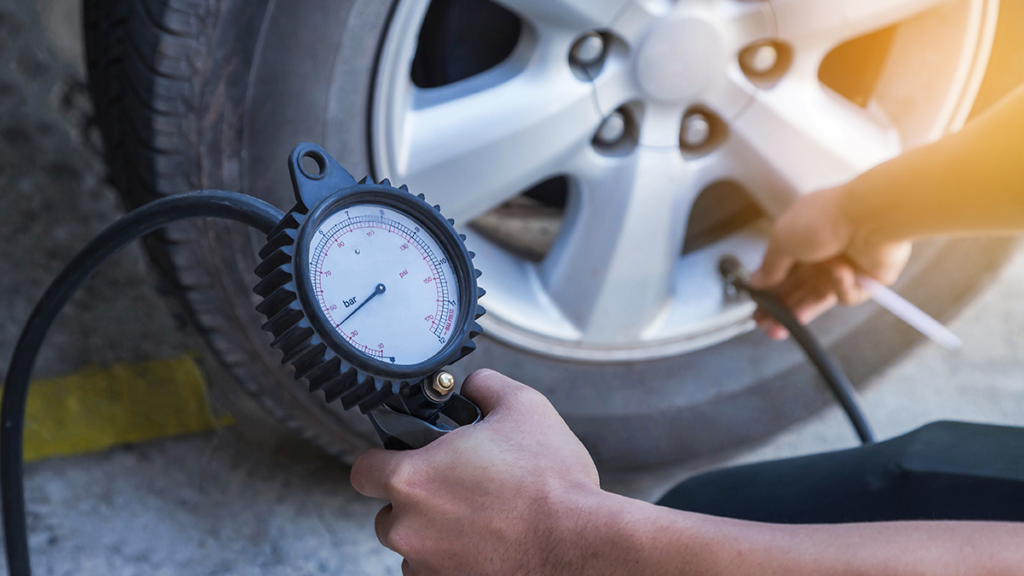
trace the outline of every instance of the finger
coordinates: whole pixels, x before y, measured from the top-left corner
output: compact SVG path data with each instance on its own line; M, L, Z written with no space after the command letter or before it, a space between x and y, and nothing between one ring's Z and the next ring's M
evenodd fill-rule
M794 315L800 324L805 325L809 323L825 312L833 307L838 303L838 299L835 294L830 292L826 296L817 298L810 298L798 304L793 310Z
M782 325L770 315L759 308L755 315L756 326L767 335L771 336L771 333Z
M767 314L764 310L759 307L755 311L753 315L753 319L759 328L764 328L766 324L772 321L771 316Z
M801 324L806 324L836 304L836 297L829 282L817 282L808 284L800 290L793 293L783 303L797 321ZM764 322L762 327L767 335L774 340L785 340L789 335L789 331L779 322L769 316Z
M782 325L766 312L759 308L755 312L755 320L758 327L770 338L776 340L784 339L789 334Z
M844 305L849 306L859 304L866 300L868 295L861 287L858 281L856 271L848 264L842 261L838 261L830 265L836 294L839 302Z
M771 291L786 308L791 308L791 302L807 291L807 287L803 284L804 278L796 278L800 275L794 267L794 272L780 285ZM784 340L788 335L788 331L768 312L763 307L758 307L754 314L754 319L760 329L770 338L774 340Z
M799 288L792 291L785 300L785 304L791 311L807 303L820 301L832 295L835 290L832 272L827 267L820 265L813 265L801 271L801 284Z
M821 282L817 280L804 278L803 283L798 286L791 289L779 297L782 302L788 309L792 310L795 306L809 298L827 291L828 287L823 291Z
M786 340L789 336L789 331L781 324L773 321L765 330L766 335L771 339L777 341L781 341Z
M392 500L388 487L390 484L389 479L394 475L398 465L403 459L408 458L411 452L399 452L380 449L371 449L359 457L352 467L350 475L350 482L356 491L366 496L382 500Z
M750 276L751 285L756 288L763 289L774 287L782 283L789 274L795 262L794 258L785 254L779 247L778 241L771 240L767 249L760 268Z
M462 388L462 394L479 406L484 416L508 404L515 394L522 391L526 386L493 370L482 369L474 372L465 379Z
M835 297L832 295L825 299L810 301L805 301L792 310L795 317L800 324L805 325L835 305ZM768 320L762 325L762 329L771 340L781 341L785 340L790 336L790 332L780 323L774 320Z
M374 530L379 542L386 547L389 547L390 538L389 537L392 525L394 520L393 507L390 503L381 509L374 518Z
M755 314L755 319L759 328L764 332L766 336L773 340L785 340L789 335L788 330L773 316L762 308L758 308ZM790 307L784 303L785 307L788 308Z
M805 298L807 294L820 291L823 284L828 285L829 279L822 272L819 265L811 265L797 264L792 269L788 277L780 284L771 290L788 308L792 308L795 303Z

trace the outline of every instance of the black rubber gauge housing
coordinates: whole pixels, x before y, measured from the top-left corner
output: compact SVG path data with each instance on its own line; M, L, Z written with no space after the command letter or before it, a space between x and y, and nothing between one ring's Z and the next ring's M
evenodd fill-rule
M439 206L430 206L421 195L412 195L405 186L394 189L387 180L374 184L368 177L359 183L317 145L306 143L295 148L288 161L297 202L267 238L256 273L261 279L253 291L262 298L256 309L267 318L262 328L274 335L272 346L285 354L281 362L293 366L296 379L306 378L311 392L322 391L327 403L340 399L345 409L358 406L364 414L381 405L410 385L417 385L476 349L472 339L483 331L475 320L485 313L477 300L485 292L476 285L480 273L472 264L473 255L464 244L465 237L454 230L454 221L442 217ZM309 263L311 246L319 240L318 233L325 221L349 207L375 205L392 209L413 221L437 242L454 272L457 289L458 314L439 351L427 360L413 364L398 364L373 357L354 346L341 334L318 301Z

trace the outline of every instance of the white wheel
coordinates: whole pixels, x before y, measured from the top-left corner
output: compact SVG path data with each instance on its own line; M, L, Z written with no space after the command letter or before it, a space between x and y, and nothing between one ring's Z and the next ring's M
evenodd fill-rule
M911 147L932 141L963 124L977 93L994 37L998 6L995 0L633 0L502 0L502 4L519 19L520 32L514 49L503 61L482 73L438 87L417 87L412 70L430 0L404 0L397 5L378 65L371 132L377 176L409 184L460 222L476 221L470 242L487 277L485 329L490 336L540 355L587 362L639 361L677 355L717 343L751 329L752 304L725 300L716 261L728 252L755 267L763 250L763 221L736 228L698 249L682 253L688 226L702 224L693 208L701 194L724 182L741 188L768 214L778 214L796 196L846 181ZM568 180L568 199L553 243L536 262L482 232L532 186L560 175ZM885 28L891 35L889 56L869 100L858 105L827 86L821 79L828 54L844 43ZM607 146L607 124L625 111L634 130L620 133L623 146ZM715 121L686 122L698 109ZM599 56L579 64L580 46ZM518 233L529 243L537 224Z

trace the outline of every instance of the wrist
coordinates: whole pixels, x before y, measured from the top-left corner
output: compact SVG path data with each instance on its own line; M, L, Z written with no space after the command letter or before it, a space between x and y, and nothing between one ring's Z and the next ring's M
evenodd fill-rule
M721 519L669 509L599 490L577 500L576 513L564 528L563 550L572 551L557 568L544 574L561 575L611 576L643 574L680 576L716 573L721 566L722 544L728 541L719 538L723 528Z
M545 555L537 560L543 568L542 574L554 576L576 576L604 574L595 570L596 561L603 553L603 542L611 538L610 533L616 523L614 519L615 507L611 505L612 495L596 486L565 487L550 494L548 501L543 503L541 513L547 517L536 525L549 527L536 533L537 541L534 548Z
M887 166L884 164L865 173L853 180L835 188L837 206L840 220L850 231L850 243L862 246L876 246L909 240L902 226L893 222L894 207L892 203L893 197L884 183L885 174L879 170Z
M860 230L866 229L863 220L863 215L859 210L856 201L856 192L853 186L853 182L851 182L820 192L830 197L828 204L831 208L827 216L833 231L845 239L847 243L851 242Z
M879 237L878 222L872 218L872 208L869 201L859 191L859 181L855 180L830 190L835 196L836 213L834 217L835 225L844 236L847 254L865 250L870 251L871 247L880 245L884 242Z

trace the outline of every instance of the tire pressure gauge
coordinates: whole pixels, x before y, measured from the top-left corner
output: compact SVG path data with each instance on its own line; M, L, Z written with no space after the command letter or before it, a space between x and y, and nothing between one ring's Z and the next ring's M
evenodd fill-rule
M485 311L476 302L483 293L463 237L439 211L404 186L394 189L386 179L378 184L366 179L359 183L317 145L303 143L293 151L288 161L297 203L269 236L256 272L261 279L254 290L262 299L256 309L268 318L263 328L274 335L272 346L284 352L283 362L293 366L296 378L308 380L310 392L322 391L326 402L340 400L346 410L356 406L369 415L387 448L418 448L460 425L472 424L481 416L475 405L452 391L454 380L444 369L475 349L472 339L482 331L476 321Z

